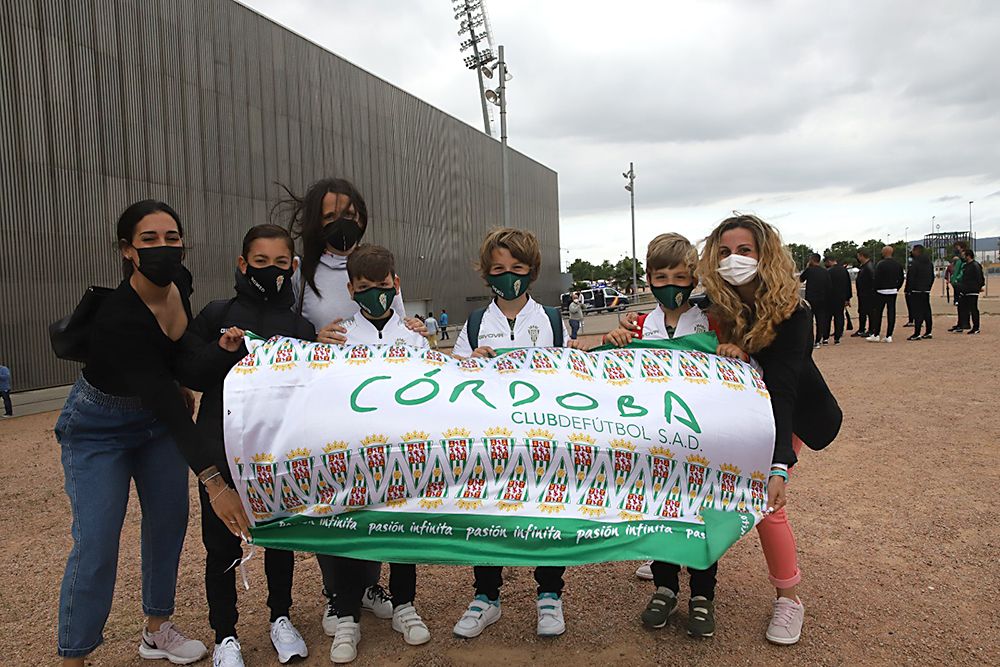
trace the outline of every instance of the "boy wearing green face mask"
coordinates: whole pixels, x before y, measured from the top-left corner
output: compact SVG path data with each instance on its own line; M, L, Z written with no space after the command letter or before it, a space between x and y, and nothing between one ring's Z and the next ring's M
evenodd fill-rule
M394 270L394 258L390 251L381 246L366 244L356 248L347 261L348 289L352 299L358 304L361 311L341 324L346 330L346 344L404 344L419 348L428 348L427 339L422 335L408 329L402 317L392 309L393 302L399 291L400 281Z

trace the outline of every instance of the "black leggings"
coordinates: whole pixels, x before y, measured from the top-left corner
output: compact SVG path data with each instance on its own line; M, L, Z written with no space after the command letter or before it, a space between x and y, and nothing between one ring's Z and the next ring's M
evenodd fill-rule
M332 587L334 609L338 617L351 617L357 622L360 618L363 597L369 584L372 561L368 561L336 556L325 556L326 563L332 570ZM389 563L390 572L389 587L394 608L413 603L416 589L416 570L414 564L405 564Z
M690 579L690 591L691 597L702 596L709 600L714 600L718 562L703 570L687 567ZM658 561L653 561L651 567L654 582L657 587L665 587L672 591L676 596L679 592L679 579L680 565Z
M475 566L473 570L475 579L474 586L477 595L484 595L491 600L498 600L500 593L500 589L503 583L502 572L503 568L499 566ZM563 575L566 568L561 566L540 566L535 568L534 575L537 585L537 593L540 595L544 593L553 593L560 596L564 586Z
M242 557L241 540L230 532L211 507L204 485L198 484L201 504L202 539L207 553L204 578L209 611L209 622L215 633L217 643L230 636L237 637L236 624L238 619L235 562ZM270 609L271 622L282 616L288 616L292 601L292 588L294 564L294 552L267 548L264 552L264 564L268 590L267 604Z
M332 603L336 589L336 582L337 560L341 557L317 554L317 561L321 571L323 584L323 592ZM382 563L374 561L357 561L366 563L362 576L364 580L364 589L379 583Z

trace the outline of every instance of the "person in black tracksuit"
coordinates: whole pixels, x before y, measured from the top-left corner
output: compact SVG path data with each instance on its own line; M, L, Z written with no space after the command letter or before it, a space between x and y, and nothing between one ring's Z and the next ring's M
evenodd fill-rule
M909 300L914 324L914 333L906 340L931 339L933 326L930 299L931 289L935 279L934 268L930 258L925 255L923 246L917 243L911 251L911 262L907 272L904 291ZM921 327L926 324L925 334L921 336Z
M959 301L960 309L960 321L971 322L971 328L967 334L980 334L980 312L978 306L979 295L985 284L985 279L982 267L975 259L975 253L970 249L965 249L963 256L964 264L962 268L962 277L958 286L961 296Z
M834 326L834 343L839 344L844 332L846 310L853 295L850 276L845 266L840 262L832 257L826 257L825 262L831 281L832 294L831 299L831 314ZM829 322L826 329L829 330Z
M870 334L867 329L876 300L876 293L874 287L874 265L867 250L861 249L857 254L859 272L856 278L856 290L858 302L858 329L853 336L858 337L866 337Z
M292 309L294 297L290 286L294 260L292 239L283 228L272 225L260 225L251 229L245 236L240 268L236 273L236 297L210 302L191 323L187 333L195 344L185 361L185 377L193 389L204 391L196 424L212 445L211 457L219 474L228 485L234 486L225 452L223 425L223 383L227 374L248 352L242 341L242 332L249 331L263 337L281 335L315 341L316 333L312 324ZM237 601L233 563L242 557L241 541L218 516L204 485L199 485L200 491L203 542L207 552L205 579L210 624L216 635L216 644L220 645L228 638L236 639ZM270 549L265 550L264 561L272 623L290 614L294 552ZM287 267L279 264L262 266L261 241L287 244ZM236 351L224 349L226 343Z
M882 258L875 267L874 287L877 301L872 314L870 336L877 338L880 333L883 309L887 312L887 318L886 339L891 339L895 327L897 294L904 282L904 275L903 268L899 262L892 257L894 249L890 246L885 246L882 251Z
M805 298L810 304L815 320L815 346L828 343L831 314L831 309L834 305L833 288L829 272L820 265L820 254L811 254L809 265L800 273L800 281L805 283Z

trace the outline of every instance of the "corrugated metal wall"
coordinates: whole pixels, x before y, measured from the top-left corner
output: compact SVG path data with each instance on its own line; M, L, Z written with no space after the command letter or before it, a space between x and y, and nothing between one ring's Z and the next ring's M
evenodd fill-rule
M151 197L167 201L181 213L190 249L186 263L195 277L195 307L230 293L239 240L249 226L266 221L281 181L299 193L320 176L340 175L353 180L368 201L371 222L366 240L384 244L395 252L407 300L430 299L435 312L446 307L457 324L485 293L471 269L482 235L501 221L501 162L498 142L231 0L4 0L0 8L0 361L12 368L16 391L72 382L77 365L54 359L46 335L47 324L70 312L88 284L115 285L120 277L113 228L117 216L131 201ZM534 294L553 304L557 296L559 258L557 176L552 170L512 151L512 224L534 230L542 240L544 272Z

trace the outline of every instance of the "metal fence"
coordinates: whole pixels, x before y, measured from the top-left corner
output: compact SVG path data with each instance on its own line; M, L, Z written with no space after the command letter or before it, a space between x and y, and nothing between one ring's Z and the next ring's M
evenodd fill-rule
M230 293L239 240L248 227L266 221L281 182L300 192L319 177L338 175L354 181L369 202L370 226L366 240L386 245L395 253L406 299L448 310L455 325L487 294L471 268L482 236L501 221L501 159L499 142L231 0L7 0L0 4L0 119L0 362L12 367L17 391L72 382L77 366L54 359L48 346L46 326L71 310L88 284L115 285L120 277L113 228L117 216L131 201L151 197L167 201L181 213L190 247L186 262L195 277L195 307ZM557 177L554 171L516 152L510 153L512 225L534 230L543 245L543 270L534 294L553 304L558 297L559 249Z

